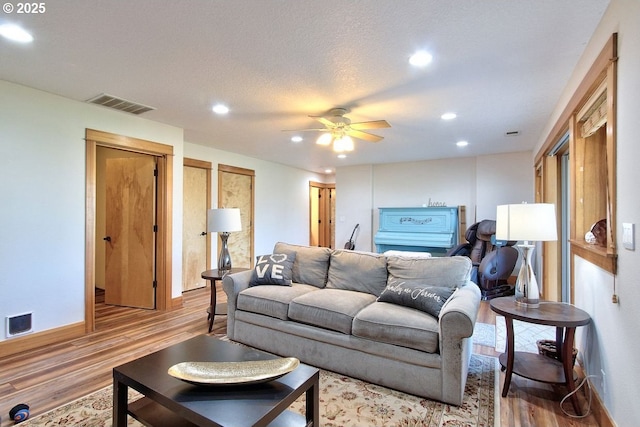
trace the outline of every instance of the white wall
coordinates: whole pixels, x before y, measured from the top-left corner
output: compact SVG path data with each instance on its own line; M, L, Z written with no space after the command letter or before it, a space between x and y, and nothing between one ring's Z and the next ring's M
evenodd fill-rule
M321 181L325 177L301 170L183 142L183 130L128 114L64 98L4 81L0 81L0 230L0 341L5 340L5 317L33 311L33 331L38 332L84 321L85 213L85 129L90 128L174 146L173 181L173 240L172 297L180 296L182 287L182 196L183 146L188 150L187 156L213 162L215 170L220 163L256 170L255 213L255 233L256 254L270 253L276 240L307 244L309 235L308 212L308 180ZM217 173L213 172L212 200L217 200Z
M218 178L217 169L219 164L255 170L255 256L271 253L274 245L278 241L304 245L309 244L309 181L324 182L324 176L307 171L240 155L185 142L185 157L212 162L212 207L217 207L218 193ZM215 265L216 252L215 239L212 239L212 265Z
M578 85L612 33L618 32L617 149L617 208L618 274L614 276L580 258L574 258L575 287L575 304L589 313L592 318L592 325L586 328L579 328L577 335L579 349L582 353L588 374L598 376L592 383L618 426L636 426L640 417L640 406L637 402L640 380L640 370L637 366L637 358L640 353L640 341L637 334L640 323L640 311L637 303L640 299L640 264L639 247L633 252L622 247L622 222L636 223L636 229L640 221L640 200L636 186L640 180L638 131L639 126L638 114L640 107L640 3L636 0L612 0L609 7L580 60L538 144L539 148ZM619 297L619 304L614 304L610 301L615 288Z
M476 157L476 196L478 201L476 216L478 220L496 218L496 206L503 204L509 204L525 202L534 202L534 172L531 157L532 152L521 152L517 153L500 154Z
M91 128L158 142L174 146L175 160L174 188L182 188L182 169L175 166L182 163L182 130L100 107L78 102L6 82L0 80L0 183L2 207L0 214L0 316L2 323L1 341L5 338L5 317L26 312L33 312L33 330L39 331L84 321L85 170L85 128ZM173 284L181 281L181 215L175 214L182 211L181 199L174 203L174 258L180 262L173 269Z
M373 204L373 170L372 165L365 165L342 168L337 168L336 173L336 214L335 239L337 248L342 248L349 239L356 224L360 225L358 232L354 236L356 250L371 251L372 243L372 230L374 217Z
M336 176L337 198L337 211L336 240L347 239L354 225L359 222L362 227L356 249L376 251L373 239L378 228L380 207L414 207L442 201L448 206L466 205L467 225L483 219L495 219L497 204L531 201L533 193L533 161L531 152L516 153L412 162L337 168Z

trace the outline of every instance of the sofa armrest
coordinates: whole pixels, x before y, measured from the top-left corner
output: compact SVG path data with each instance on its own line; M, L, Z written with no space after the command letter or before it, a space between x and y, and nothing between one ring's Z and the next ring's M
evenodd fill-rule
M468 367L472 350L472 343L471 339L480 305L481 295L479 287L474 283L469 281L466 286L461 287L455 292L442 309L439 316L439 342L442 365L443 391L443 399L448 402L457 402L461 404L468 371Z
M226 275L222 280L224 292L227 294L227 335L229 339L234 339L235 314L238 294L243 290L248 288L254 270L247 270L240 272Z
M466 285L458 289L444 305L439 315L439 322L442 346L442 335L459 338L470 337L472 335L480 305L481 293L479 287L474 283L470 281Z

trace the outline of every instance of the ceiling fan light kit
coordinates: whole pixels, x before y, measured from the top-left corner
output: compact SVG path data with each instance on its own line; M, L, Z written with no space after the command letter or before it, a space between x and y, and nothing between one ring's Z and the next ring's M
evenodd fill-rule
M390 124L384 120L380 120L363 122L352 123L350 119L344 115L349 111L343 108L334 108L323 116L308 116L318 121L325 126L324 128L306 129L298 130L301 131L311 131L324 132L315 142L319 145L327 146L332 145L334 151L338 153L350 152L354 150L354 143L353 138L357 138L369 142L378 142L382 140L382 136L372 134L363 130L371 129L390 128Z
M352 138L347 135L339 136L333 140L333 150L338 153L345 152L349 152L354 150L354 143Z
M319 145L327 146L331 144L333 137L333 135L329 133L323 133L315 142Z
M345 152L349 152L354 150L354 142L352 138L347 135L344 135L332 133L325 133L316 140L316 144L324 146L332 145L334 152L340 153Z

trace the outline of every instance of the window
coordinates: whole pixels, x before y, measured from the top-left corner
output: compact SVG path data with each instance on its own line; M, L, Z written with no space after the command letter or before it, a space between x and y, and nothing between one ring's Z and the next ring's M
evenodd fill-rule
M558 190L560 183L558 172L559 167L549 167L550 163L560 165L560 153L555 149L565 132L569 134L569 177L570 197L568 205L569 215L569 239L572 255L577 255L614 274L616 267L616 113L617 34L613 34L570 100L536 158L536 193L543 189L546 201L561 206L560 191L545 191L550 188ZM556 257L554 266L559 270L563 263L562 258ZM595 240L586 234L596 225Z

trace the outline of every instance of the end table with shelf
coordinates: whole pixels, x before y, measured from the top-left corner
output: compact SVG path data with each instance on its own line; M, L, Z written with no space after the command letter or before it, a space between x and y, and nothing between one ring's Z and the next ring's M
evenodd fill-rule
M507 339L505 352L499 356L500 363L505 371L505 379L502 392L502 397L506 397L509 389L513 373L532 380L548 383L565 385L570 392L575 391L575 385L573 367L573 347L576 327L588 325L591 320L588 313L570 304L557 302L541 302L538 308L531 308L516 304L514 297L503 297L490 300L490 306L493 312L505 317ZM518 320L529 323L552 326L556 327L556 343L557 359L536 353L515 351L513 320ZM576 393L571 395L572 404L577 414L582 414Z
M222 315L226 315L226 307L217 307L216 282L222 280L227 274L231 274L248 270L245 268L233 268L229 270L219 270L217 269L207 270L201 273L202 278L210 281L211 295L210 305L208 309L209 316L208 317L209 322L208 329L208 333L212 332L214 320L214 316L217 314Z

